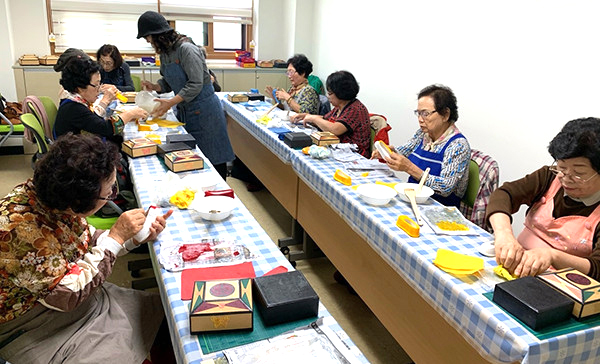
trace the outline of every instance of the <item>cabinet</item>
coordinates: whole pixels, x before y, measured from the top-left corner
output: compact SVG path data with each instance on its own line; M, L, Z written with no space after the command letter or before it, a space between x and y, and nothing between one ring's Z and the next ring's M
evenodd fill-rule
M253 88L257 89L260 93L264 93L266 86L278 87L287 90L291 85L286 73L286 69L268 70L255 69L249 70L223 70L223 81L221 84L223 91L229 92L242 91L248 91Z

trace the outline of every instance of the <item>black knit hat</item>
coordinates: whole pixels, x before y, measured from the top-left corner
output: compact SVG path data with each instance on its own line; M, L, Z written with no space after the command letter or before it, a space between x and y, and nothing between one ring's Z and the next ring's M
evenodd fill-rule
M159 34L164 33L172 29L169 25L166 19L160 14L156 12L152 11L147 11L141 15L138 20L138 32L137 39L144 37L148 35Z

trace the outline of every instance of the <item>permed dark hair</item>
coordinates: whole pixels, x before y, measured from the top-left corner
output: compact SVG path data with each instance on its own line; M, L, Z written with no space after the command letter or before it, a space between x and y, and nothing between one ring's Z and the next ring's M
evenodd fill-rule
M57 209L63 211L70 208L76 213L85 213L91 211L95 206L101 192L102 183L108 180L119 165L120 155L116 146L110 142L103 142L98 136L86 134L73 135L69 133L58 138L41 160L37 162L33 179L37 195L41 202L50 208Z
M99 64L88 57L84 57L77 55L68 60L63 69L61 74L60 83L63 87L66 90L73 93L77 92L77 88L85 89L90 83L92 75L99 72L101 68Z
M596 172L600 172L600 118L589 117L587 118L580 118L567 122L560 132L555 136L548 146L548 150L551 156L556 160L584 157L588 159Z
M446 86L438 84L434 84L429 86L428 86L421 90L418 95L418 99L425 97L430 97L433 99L437 112L443 115L447 115L449 111L449 117L448 122L455 123L459 118L458 111L457 100L452 90Z
M57 72L62 72L65 66L72 57L80 56L84 58L89 58L89 57L83 50L74 48L68 48L65 52L60 55L58 59L56 64L52 68Z
M313 66L306 56L302 54L297 54L287 60L287 65L291 64L295 69L298 74L306 78L311 74L313 70Z
M329 75L326 81L326 88L328 92L334 93L338 99L349 101L355 99L358 94L360 88L358 83L355 78L350 72L346 71L338 71Z
M181 34L176 31L172 29L162 33L149 35L152 39L152 43L155 48L155 51L160 54L168 53L173 47L178 40L182 38L186 38L186 35Z
M115 45L108 44L104 44L103 46L98 49L96 56L97 61L100 62L102 56L110 56L114 63L114 69L120 68L123 63L123 59L118 49Z

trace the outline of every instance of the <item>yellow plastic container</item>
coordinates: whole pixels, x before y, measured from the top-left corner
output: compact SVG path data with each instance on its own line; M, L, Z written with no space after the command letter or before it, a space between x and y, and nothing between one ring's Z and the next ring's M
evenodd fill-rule
M334 179L339 182L345 185L350 186L352 183L351 177L339 169L337 169L334 174Z
M418 224L416 222L406 215L400 215L397 220L396 225L401 229L406 232L409 236L414 237L419 237L420 233L420 228Z

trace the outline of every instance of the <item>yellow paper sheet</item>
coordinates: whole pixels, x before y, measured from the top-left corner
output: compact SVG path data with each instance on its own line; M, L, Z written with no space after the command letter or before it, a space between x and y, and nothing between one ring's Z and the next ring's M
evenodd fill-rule
M493 269L494 273L500 277L510 281L515 279L519 277L510 274L508 270L501 265L498 265Z
M449 273L460 275L468 274L472 274L484 268L484 260L481 258L470 256L458 253L445 249L438 249L436 257L433 263L441 269Z
M167 120L163 119L154 119L150 120L147 120L146 123L149 124L158 124L159 127L174 128L184 125L184 124L180 122Z

